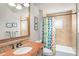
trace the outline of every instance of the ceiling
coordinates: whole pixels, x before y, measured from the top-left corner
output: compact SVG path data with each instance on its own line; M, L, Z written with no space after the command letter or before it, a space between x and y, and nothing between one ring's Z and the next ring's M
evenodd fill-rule
M76 10L76 4L74 3L35 3L34 5L38 7L39 9L43 10L44 13L53 13L65 11L72 10Z
M53 10L55 8L65 7L63 6L67 7L74 8L76 4L74 3L35 3L33 4L41 9L45 9L43 8L47 9L45 8L51 8L52 6Z

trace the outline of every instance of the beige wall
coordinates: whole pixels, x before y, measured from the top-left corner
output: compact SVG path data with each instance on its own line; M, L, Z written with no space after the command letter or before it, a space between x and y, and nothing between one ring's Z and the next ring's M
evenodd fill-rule
M75 14L73 15L72 16L72 46L75 52L76 50L76 14Z
M56 40L57 44L62 45L68 46L72 46L72 21L71 17L73 16L70 15L67 15L63 16L58 16L57 15L56 20L62 20L63 22L63 27L61 28L56 28Z
M32 3L30 5L30 39L34 41L39 40L40 40L40 27L39 29L40 25L39 12L39 8L35 5ZM35 16L38 17L38 30L34 30L34 18Z
M56 40L57 44L62 45L69 46L73 48L74 52L76 52L76 14L73 14L73 15L59 16L56 17L56 20L61 20L59 19L63 20L63 28L61 29L56 28Z

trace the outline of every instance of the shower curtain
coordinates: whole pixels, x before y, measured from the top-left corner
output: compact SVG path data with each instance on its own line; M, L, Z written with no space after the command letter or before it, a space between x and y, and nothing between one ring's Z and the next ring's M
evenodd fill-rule
M52 50L53 54L55 54L56 50L56 37L55 24L55 17L44 17L43 20L43 24L41 25L43 25L42 29L43 27L42 31L43 30L42 34L42 38L44 45L45 48L48 48Z

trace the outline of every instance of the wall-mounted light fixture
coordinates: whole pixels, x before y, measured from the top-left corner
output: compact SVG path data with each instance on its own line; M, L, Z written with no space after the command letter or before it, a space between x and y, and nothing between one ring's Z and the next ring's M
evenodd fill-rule
M29 3L8 3L9 6L15 7L15 8L20 10L25 7L29 7Z

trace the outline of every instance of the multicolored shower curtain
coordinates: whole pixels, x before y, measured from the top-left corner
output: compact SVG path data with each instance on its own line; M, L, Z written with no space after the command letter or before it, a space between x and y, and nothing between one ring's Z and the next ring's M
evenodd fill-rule
M51 49L53 52L53 54L55 54L56 48L56 37L55 24L55 17L44 17L43 20L43 30L42 34L43 32L42 38L44 42L45 46L43 47Z
M56 25L55 22L56 24L55 18L56 17L52 17L52 50L55 55L56 51Z

